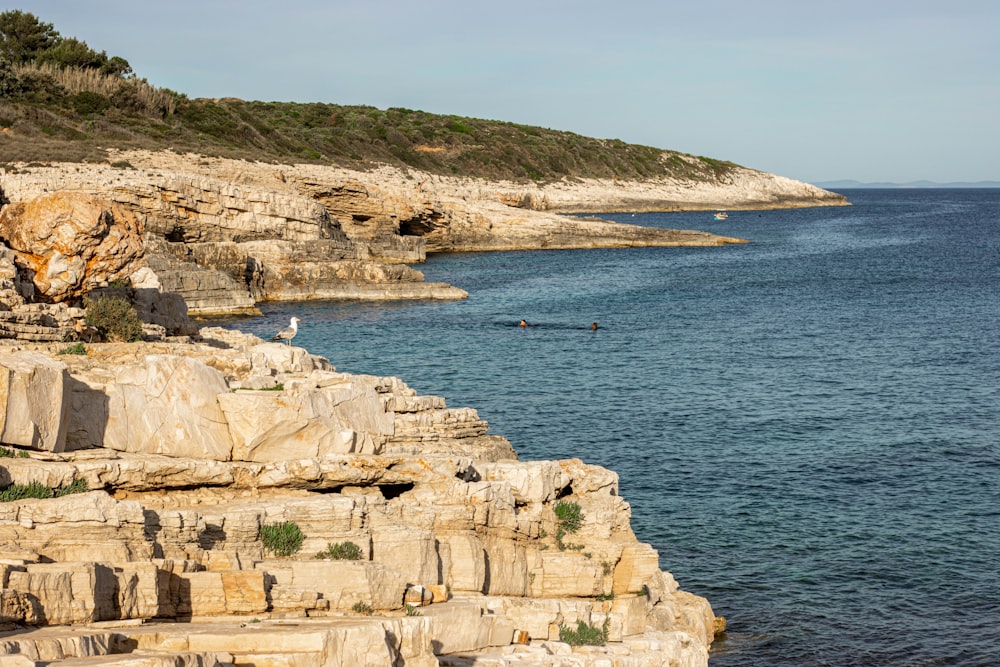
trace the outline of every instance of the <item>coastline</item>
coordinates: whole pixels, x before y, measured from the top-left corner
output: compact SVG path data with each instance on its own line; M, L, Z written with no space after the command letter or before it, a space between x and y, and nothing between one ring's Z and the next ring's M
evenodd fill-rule
M210 664L313 659L317 652L338 657L322 664L458 665L507 656L526 665L553 665L571 654L580 665L598 665L617 655L642 665L706 665L712 636L722 627L706 600L679 590L670 573L659 570L657 553L631 533L628 503L618 496L616 473L576 460L520 462L506 439L489 434L473 408L448 408L440 397L418 395L397 378L340 374L325 360L300 349L232 331L205 327L196 336L141 343L91 343L84 354L60 354L63 344L4 342L0 356L0 377L5 377L3 475L14 485L38 484L48 488L81 487L69 496L0 502L0 552L5 580L1 622L11 630L0 635L2 651L43 659L59 644L62 659L119 655L141 648L144 661L183 655ZM299 551L278 557L264 544L263 527L283 521L299 525L305 538ZM359 560L313 559L325 546L349 542L359 548ZM574 645L577 626L594 630L604 645ZM18 408L26 395L45 396L26 414Z
M113 624L96 644L172 651L178 636L161 621L199 623L225 618L230 625L199 660L220 662L249 648L232 642L232 622L282 624L287 618L315 620L324 651L340 654L356 643L386 660L421 666L512 654L540 666L569 651L591 665L623 653L638 664L706 664L712 637L724 627L705 599L681 591L650 545L636 541L614 472L576 460L521 462L505 438L492 434L473 408L449 408L440 397L418 395L397 378L339 374L326 358L236 332L194 327L189 315L254 312L256 302L332 298L465 298L463 290L430 282L408 265L423 262L427 252L657 246L715 246L746 241L704 232L647 228L557 213L560 207L659 206L672 196L678 208L846 204L840 196L751 170L717 184L582 182L534 186L431 176L384 169L358 173L309 165L280 166L135 151L112 154L117 165L23 165L3 173L4 284L11 316L0 364L6 371L3 442L12 448L1 466L13 486L39 485L54 492L82 485L80 498L17 499L0 508L0 535L8 584L3 619L14 625ZM97 294L124 298L142 308L146 343L84 343L83 311L66 303ZM275 553L263 543L263 529L279 520L304 526L305 554L349 542L358 549L358 564ZM50 629L9 639L18 652L40 655ZM67 593L55 582L67 577L87 582ZM345 617L366 640L337 632ZM59 348L76 335L82 355ZM92 257L60 263L99 243ZM85 516L84 543L74 529ZM132 628L137 620L158 638ZM104 604L109 585L117 602Z
M120 217L135 219L145 247L145 265L153 270L163 291L180 294L192 315L219 315L252 312L260 302L329 299L405 300L412 299L462 299L468 296L460 287L425 283L423 273L410 267L424 263L427 253L669 246L718 246L746 240L699 231L654 229L566 214L620 210L693 210L848 205L843 196L766 173L741 168L717 182L676 182L664 179L629 183L596 179L539 184L440 176L386 167L363 171L313 165L280 165L151 151L108 151L108 164L11 164L0 173L0 186L10 202L30 202L62 195L98 198Z

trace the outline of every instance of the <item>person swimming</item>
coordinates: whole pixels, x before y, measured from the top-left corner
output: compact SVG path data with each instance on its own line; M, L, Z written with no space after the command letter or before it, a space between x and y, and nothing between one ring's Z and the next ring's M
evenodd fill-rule
M593 322L591 326L591 330L596 331L598 328L598 324L595 322Z
M522 319L519 324L518 326L523 328L528 326L526 320Z

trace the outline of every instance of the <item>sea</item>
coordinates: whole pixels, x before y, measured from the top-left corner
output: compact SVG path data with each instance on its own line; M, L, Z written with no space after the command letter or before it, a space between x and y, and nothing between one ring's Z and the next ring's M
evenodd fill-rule
M704 230L749 240L748 244L704 248L645 248L448 254L432 255L421 268L429 281L444 281L469 291L463 302L321 302L264 304L264 316L223 322L268 339L294 315L303 319L295 343L326 357L341 371L400 377L421 394L442 395L452 407L471 406L514 446L522 460L576 458L617 471L638 540L651 543L682 588L707 598L729 627L712 648L711 667L1000 665L1000 189L843 190L853 206L769 211L730 211L728 221L714 221L711 213L609 214L600 217L641 225Z

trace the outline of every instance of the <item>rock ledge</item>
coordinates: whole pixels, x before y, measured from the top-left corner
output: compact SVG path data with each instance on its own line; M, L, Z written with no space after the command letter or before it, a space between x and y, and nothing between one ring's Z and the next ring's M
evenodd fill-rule
M449 408L440 397L418 395L397 378L345 374L301 348L268 343L241 333L206 327L193 338L129 344L88 344L85 355L57 355L58 344L7 341L0 350L0 487L56 489L55 497L0 501L0 626L2 664L269 665L641 665L705 666L717 622L706 600L679 590L672 576L659 568L658 554L631 533L629 505L619 495L617 474L576 460L525 462L469 408ZM303 534L301 548L287 556L277 553L264 528L293 523ZM559 636L582 623L604 633L608 645L572 647ZM332 560L331 546L353 543L358 560ZM581 519L576 530L559 517L574 506Z

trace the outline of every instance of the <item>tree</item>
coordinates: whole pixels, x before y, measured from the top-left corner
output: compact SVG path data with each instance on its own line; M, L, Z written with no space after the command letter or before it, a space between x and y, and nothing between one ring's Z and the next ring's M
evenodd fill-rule
M37 63L49 62L60 68L66 68L99 69L103 74L124 77L132 73L131 65L125 59L117 56L109 58L105 51L97 52L91 48L83 41L71 37L58 39L54 45L38 54L36 58Z
M0 98L5 97L14 97L20 90L20 80L14 72L10 62L4 55L0 54ZM2 195L0 195L0 202L2 202Z
M104 63L101 68L104 73L124 77L134 74L133 70L127 60L119 56L113 56ZM101 51L101 55L104 56L105 52Z
M127 60L118 56L110 57L104 51L96 52L83 41L74 37L62 38L52 24L42 22L32 14L16 10L0 13L0 57L5 57L12 65L29 62L50 63L61 69L66 68L96 69L105 74L122 77L132 75L132 69Z
M50 63L60 68L75 67L89 69L98 69L108 60L105 53L103 59L83 41L71 37L57 40L53 45L37 54L34 60L39 63Z
M61 37L52 24L42 22L32 14L18 10L10 10L0 14L0 56L4 56L13 64L23 63L33 60L41 53L55 45Z

